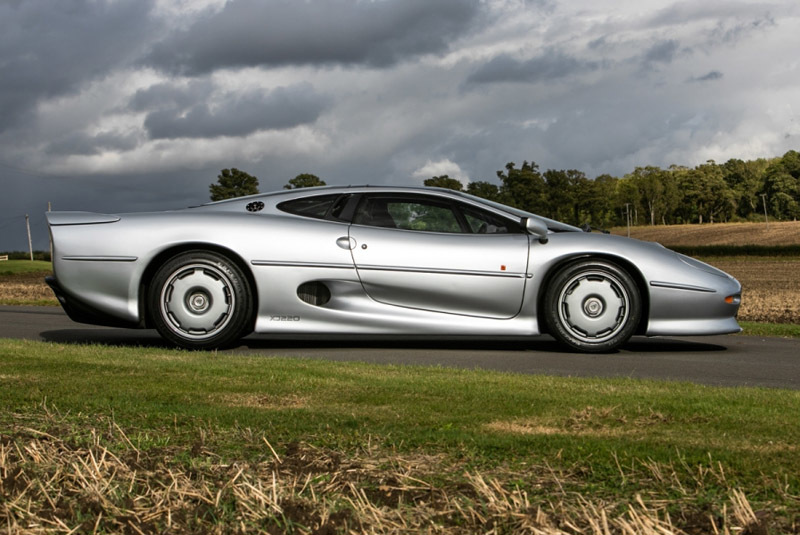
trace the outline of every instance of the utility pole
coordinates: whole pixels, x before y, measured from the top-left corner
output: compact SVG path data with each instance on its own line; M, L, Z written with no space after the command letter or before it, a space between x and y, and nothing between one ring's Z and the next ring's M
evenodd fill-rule
M769 230L769 226L767 210L766 201L766 194L761 194L764 210L766 226L766 229Z
M25 216L26 221L27 233L29 248L30 256L30 260L33 261L33 255L32 244L30 228L29 220L29 216L27 213Z
M630 238L630 222L631 224L630 215L630 203L625 203L626 208L626 212L627 232L627 237Z

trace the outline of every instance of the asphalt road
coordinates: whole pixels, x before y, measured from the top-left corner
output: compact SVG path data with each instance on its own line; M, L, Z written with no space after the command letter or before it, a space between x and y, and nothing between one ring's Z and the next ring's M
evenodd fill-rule
M760 386L776 388L800 389L800 340L735 335L704 337L649 338L635 337L619 351L613 354L587 355L567 352L548 336L528 340L412 338L352 337L326 338L253 335L244 339L240 346L226 351L237 354L307 358L392 364L435 365L449 367L488 369L519 373L582 377L631 377L693 382L701 384L728 386ZM0 337L26 339L62 343L92 343L110 345L161 347L166 346L155 331L106 328L73 323L59 308L0 306Z

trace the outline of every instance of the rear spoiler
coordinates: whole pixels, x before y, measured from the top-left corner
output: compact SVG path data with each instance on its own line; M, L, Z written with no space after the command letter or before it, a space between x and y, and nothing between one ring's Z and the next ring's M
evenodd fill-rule
M75 225L82 225L112 223L118 221L122 218L117 215L75 211L61 211L59 212L46 212L47 220L50 226Z

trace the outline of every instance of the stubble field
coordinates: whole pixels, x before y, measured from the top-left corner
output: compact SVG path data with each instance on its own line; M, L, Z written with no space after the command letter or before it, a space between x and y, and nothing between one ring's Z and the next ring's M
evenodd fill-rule
M44 281L45 272L39 273L34 273L12 274L0 274L0 304L13 305L26 305L30 304L39 305L48 305L57 306L58 302L55 297L52 291Z
M675 225L635 226L630 228L630 237L641 240L658 242L668 247L673 246L737 246L755 245L762 246L785 246L800 245L800 221L789 221L783 222L771 221L768 226L764 223L728 223ZM613 234L627 235L627 227L617 227L610 230Z
M703 260L736 277L741 283L743 287L742 305L738 317L742 321L794 324L800 324L800 258L749 257L733 257L705 258Z

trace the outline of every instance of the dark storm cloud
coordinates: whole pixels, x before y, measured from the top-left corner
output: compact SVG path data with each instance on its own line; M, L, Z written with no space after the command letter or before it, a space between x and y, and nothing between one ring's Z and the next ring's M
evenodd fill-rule
M768 14L762 17L726 24L721 21L712 33L712 38L723 43L736 43L748 36L755 31L765 30L776 25L776 21Z
M720 72L715 70L711 71L704 75L699 77L692 77L687 81L692 82L705 82L718 80L723 78L723 74Z
M662 63L671 63L678 52L680 46L678 41L674 40L664 40L656 43L646 51L643 57L643 61L646 63L651 63L655 62Z
M123 0L112 2L81 0L25 0L18 2L0 2L0 49L2 53L0 64L0 132L30 120L28 116L39 101L73 93L92 80L127 62L140 52L138 47L148 32L151 0Z
M406 58L447 51L449 43L468 29L479 12L478 0L398 0L375 2L356 0L336 0L327 2L239 0L227 3L222 11L201 20L186 31L165 39L155 47L147 62L160 69L196 75L228 67L247 67L298 64L364 64L374 67L388 67Z
M49 155L95 155L107 151L122 152L134 149L139 143L139 136L132 133L104 132L93 136L80 133L71 133L66 137L49 144L45 150Z
M253 91L237 95L226 95L222 103L212 106L203 101L197 102L186 110L178 107L157 110L147 115L144 125L152 139L177 138L210 138L222 136L244 136L260 130L284 129L314 122L329 105L328 98L316 92L310 84L300 84L295 86L278 88L271 91Z
M208 100L214 89L213 83L208 80L194 80L187 84L161 83L137 91L130 101L129 108L134 111L150 111L158 109L184 109L197 103Z
M735 43L755 32L761 31L776 26L776 18L768 11L776 7L768 4L735 2L720 3L716 2L679 2L671 5L653 15L646 23L650 28L657 28L684 25L688 21L697 21L706 20L715 22L715 28L709 32L710 44L724 43L728 44Z
M548 50L545 54L526 60L520 60L507 54L503 54L495 57L480 67L468 77L467 83L525 82L529 83L544 82L586 72L594 71L600 66L597 62L583 61L554 50Z

